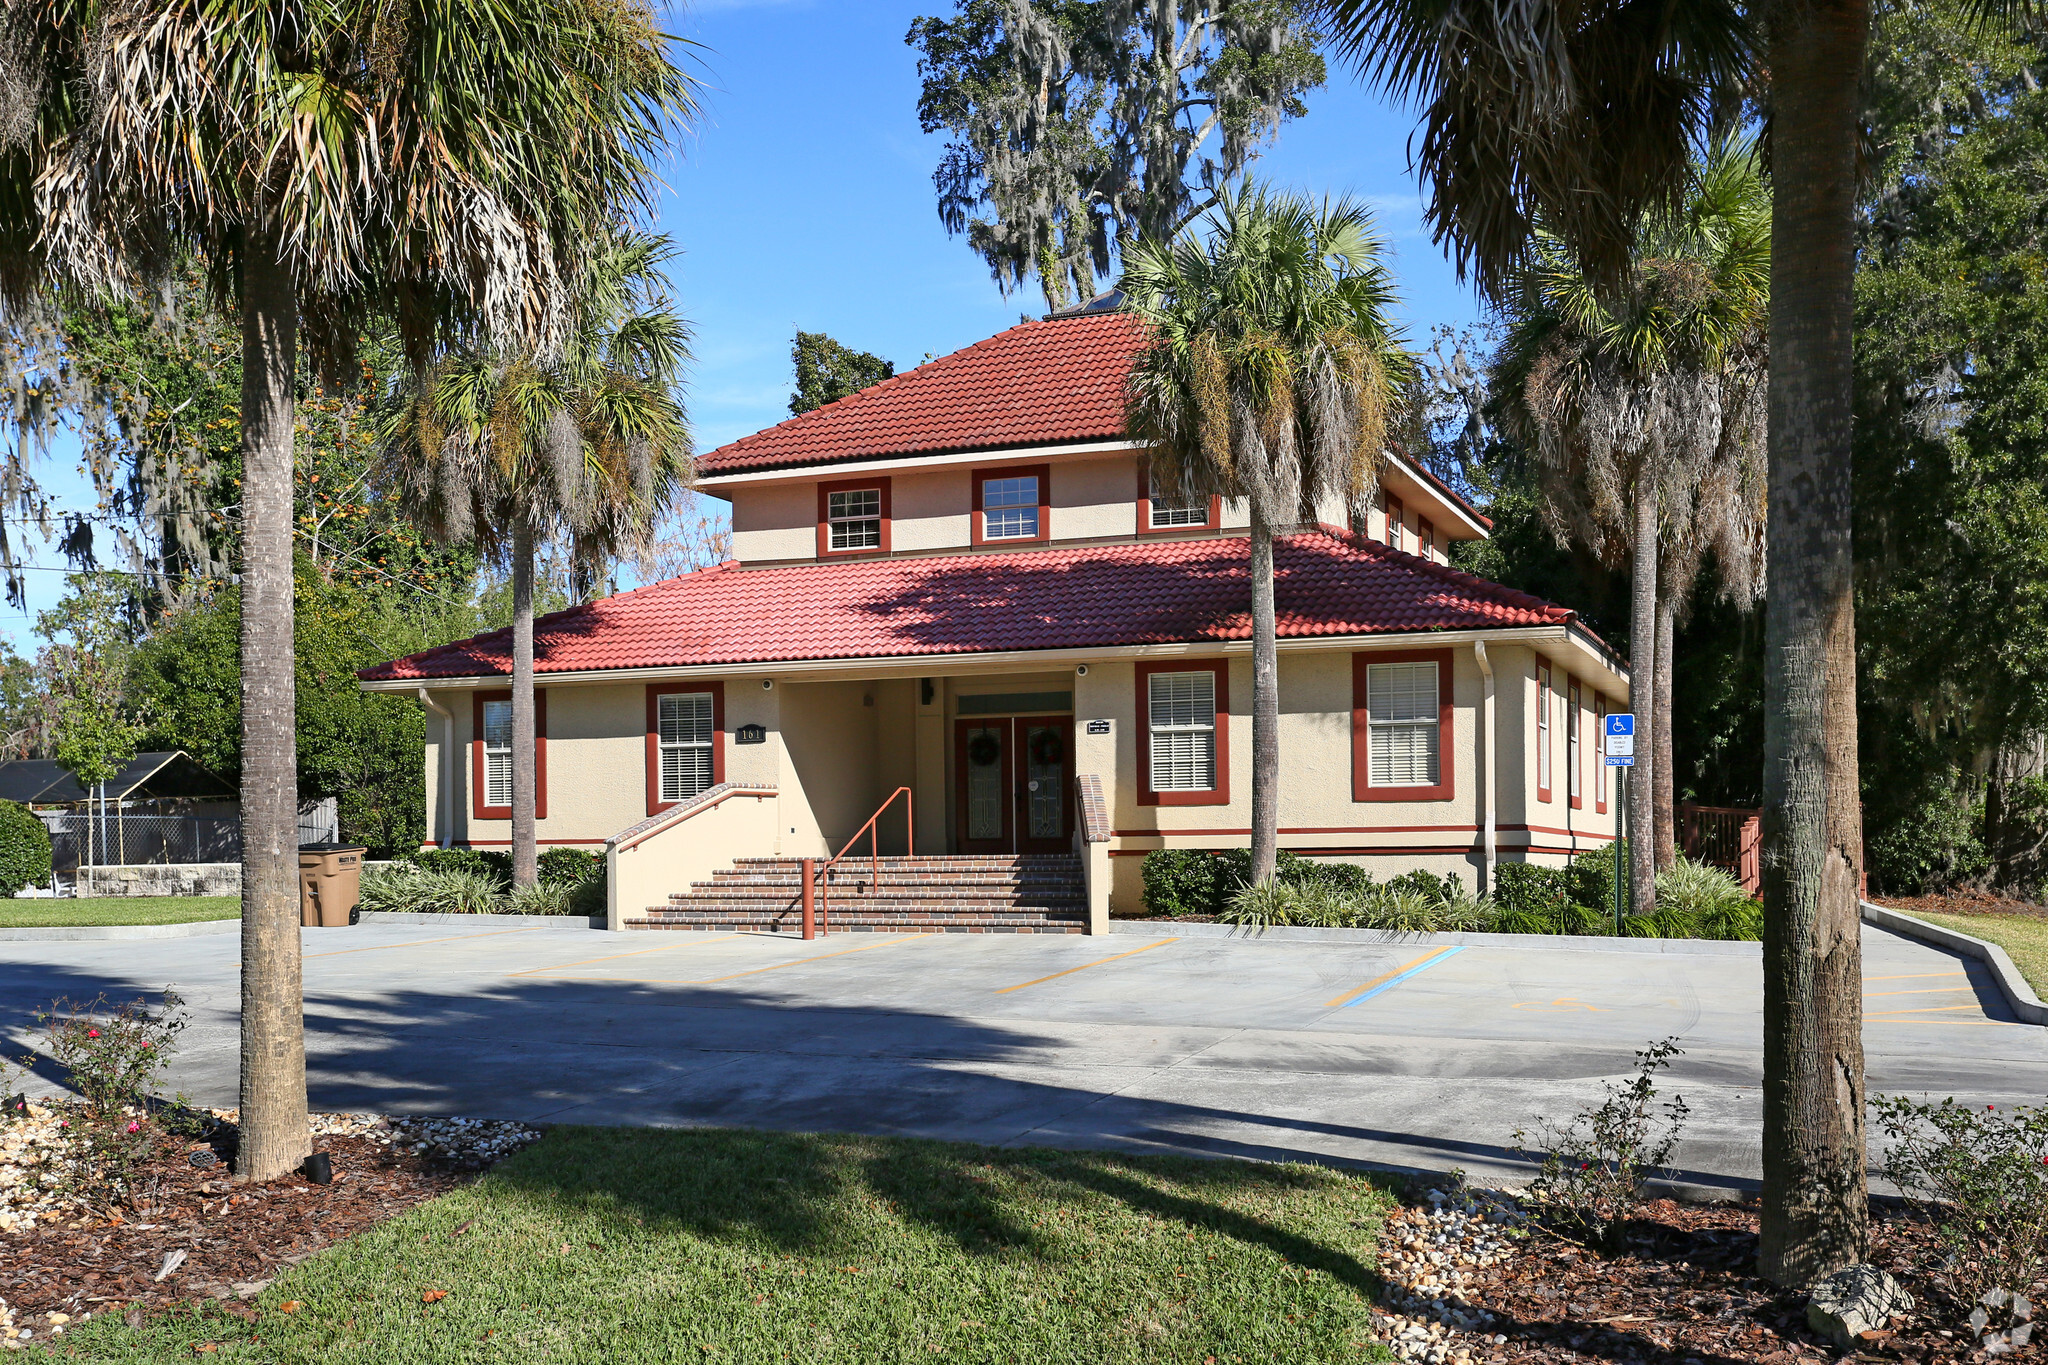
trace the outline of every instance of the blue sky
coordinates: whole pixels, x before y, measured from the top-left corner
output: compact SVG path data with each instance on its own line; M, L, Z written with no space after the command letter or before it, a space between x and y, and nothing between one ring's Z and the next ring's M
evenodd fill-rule
M931 178L943 141L918 130L916 55L902 41L915 16L950 12L950 0L710 0L669 16L670 32L694 41L697 70L707 85L700 127L681 142L659 198L660 224L684 251L672 274L678 300L694 325L696 357L687 398L701 451L784 419L791 385L789 350L795 330L824 331L853 347L882 354L902 369L969 344L1043 308L1036 292L1004 298L964 242L948 238L936 215ZM1425 341L1432 324L1473 322L1479 307L1422 228L1416 184L1406 165L1413 114L1391 108L1334 68L1330 85L1309 97L1309 115L1284 127L1254 173L1290 189L1361 196L1375 206L1389 241L1410 337ZM59 453L43 471L66 505L89 506L90 491ZM61 574L31 572L30 612L56 600ZM31 618L0 608L0 635L28 648ZM32 562L53 567L61 561L45 549Z

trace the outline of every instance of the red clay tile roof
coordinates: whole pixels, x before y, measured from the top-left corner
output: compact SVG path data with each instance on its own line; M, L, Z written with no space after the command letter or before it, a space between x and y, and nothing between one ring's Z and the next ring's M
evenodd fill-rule
M1124 382L1131 360L1144 343L1139 324L1127 314L1108 312L1030 321L698 457L696 470L703 476L906 455L1122 438L1124 430Z
M859 659L1249 639L1248 540L1232 538L807 564L750 570L728 563L543 617L536 624L536 673L837 659ZM1569 610L1379 544L1325 529L1284 536L1275 551L1279 635L1292 638L1561 624L1574 618ZM510 631L502 630L360 671L365 681L472 677L509 674Z

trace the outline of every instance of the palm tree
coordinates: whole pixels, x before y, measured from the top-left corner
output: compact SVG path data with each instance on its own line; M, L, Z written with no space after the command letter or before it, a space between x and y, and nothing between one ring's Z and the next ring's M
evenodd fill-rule
M297 1165L309 1151L298 927L292 572L294 382L301 343L327 377L350 374L354 340L374 315L389 315L409 353L423 355L441 331L548 337L562 331L566 282L613 221L647 207L648 158L691 102L688 79L671 64L650 11L634 0L457 0L427 7L354 0L323 6L243 0L176 0L140 8L54 0L0 0L0 185L0 287L10 314L51 288L145 300L178 263L196 257L239 320L243 344L242 599L243 848L241 1174L267 1180Z
M513 586L512 752L511 803L514 883L530 886L537 872L532 593L536 545L551 540L563 543L587 578L621 552L645 549L655 525L687 485L691 474L691 437L676 391L688 353L688 326L671 308L661 267L674 254L668 238L625 228L610 234L582 273L567 341L551 354L457 347L431 366L406 372L386 399L381 424L380 475L430 533L509 557Z
M1128 379L1128 430L1151 448L1151 463L1164 487L1246 501L1250 510L1253 653L1252 878L1258 884L1273 876L1277 858L1278 706L1273 540L1276 528L1314 519L1310 509L1330 494L1351 498L1378 478L1387 416L1411 364L1387 319L1394 292L1369 212L1351 199L1322 203L1251 186L1222 196L1209 217L1206 242L1193 229L1172 243L1146 239L1130 251L1119 287L1151 335Z
M1668 861L1673 824L1670 802L1670 640L1679 603L1689 595L1708 552L1719 556L1725 584L1755 583L1765 380L1770 227L1768 190L1753 149L1721 142L1693 167L1687 198L1675 212L1655 214L1640 226L1631 270L1620 286L1607 290L1566 242L1545 231L1510 310L1511 328L1495 367L1505 426L1532 455L1544 493L1546 518L1559 538L1574 540L1611 565L1631 565L1632 705L1641 746L1629 790L1631 877L1639 912L1654 909L1656 870Z
M1762 1274L1795 1287L1864 1257L1868 1244L1858 887L1861 857L1851 536L1852 336L1861 91L1871 14L1866 0L1673 0L1587 0L1569 5L1483 5L1464 0L1324 0L1326 29L1371 82L1424 106L1418 161L1437 235L1492 297L1504 300L1530 256L1538 217L1604 282L1625 279L1640 218L1681 200L1690 152L1712 125L1733 121L1751 99L1767 108L1773 194L1768 421L1768 555L1763 847L1765 997ZM1984 13L2016 14L2015 0L1987 0Z

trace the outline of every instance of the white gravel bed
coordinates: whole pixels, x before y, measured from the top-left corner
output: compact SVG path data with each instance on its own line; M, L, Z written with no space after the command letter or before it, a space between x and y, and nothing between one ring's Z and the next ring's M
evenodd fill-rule
M1468 1272L1494 1265L1513 1256L1527 1238L1527 1221L1514 1194L1497 1190L1460 1190L1453 1194L1432 1188L1424 1195L1430 1207L1401 1209L1390 1218L1380 1240L1379 1267L1384 1284L1384 1310L1374 1310L1380 1338L1399 1360L1436 1365L1483 1365L1490 1347L1505 1345L1507 1337L1490 1332L1494 1317L1465 1296Z

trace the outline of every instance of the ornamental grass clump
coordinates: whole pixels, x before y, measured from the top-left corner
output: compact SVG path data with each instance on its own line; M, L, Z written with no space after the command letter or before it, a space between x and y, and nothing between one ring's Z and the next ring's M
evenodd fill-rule
M367 912L391 912L481 914L503 913L506 907L505 884L489 872L459 868L433 871L404 862L389 867L364 872L361 885L360 908Z
M1605 1082L1606 1100L1561 1125L1540 1119L1533 1133L1518 1128L1513 1135L1517 1152L1540 1159L1540 1171L1525 1195L1525 1205L1539 1212L1544 1228L1566 1239L1610 1255L1619 1252L1627 1222L1635 1216L1651 1179L1670 1174L1669 1160L1690 1113L1681 1095L1658 1103L1657 1077L1682 1051L1672 1037L1637 1051L1635 1076L1626 1083Z
M46 1029L49 1056L68 1071L67 1082L76 1097L55 1101L66 1143L61 1180L68 1194L92 1206L110 1207L124 1202L140 1208L152 1203L139 1183L142 1171L165 1137L166 1117L153 1106L159 1079L189 1019L179 996L167 986L154 1012L140 999L113 1006L104 995L82 1004L60 999L36 1019ZM181 1099L168 1112L177 1115L186 1111Z
M1951 1319L1974 1334L1988 1354L2005 1354L2027 1343L2032 1333L2032 1310L2048 1276L2048 1110L2026 1106L1970 1106L1946 1098L1937 1105L1897 1096L1877 1096L1870 1103L1877 1124L1888 1140L1885 1175L1926 1213L1948 1253L1931 1279L1948 1296Z

